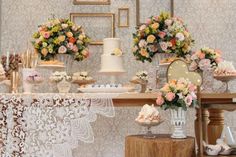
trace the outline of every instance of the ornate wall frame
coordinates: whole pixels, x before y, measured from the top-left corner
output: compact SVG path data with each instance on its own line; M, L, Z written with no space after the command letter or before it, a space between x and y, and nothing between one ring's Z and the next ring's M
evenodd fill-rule
M118 8L118 27L122 28L123 27L129 27L129 8ZM126 22L124 25L121 21L121 17L122 19L121 15L122 17L122 12L126 14Z
M136 0L136 25L139 26L141 24L143 23L140 21L140 0ZM174 0L170 0L170 6L171 16L174 16Z
M111 25L110 28L111 28L109 33L108 31L109 36L106 36L102 37L102 39L93 40L92 34L87 33L90 37L92 40L90 44L93 45L102 45L103 43L103 38L108 37L115 37L115 14L111 13L70 13L70 19L74 22L76 23L76 18L86 18L84 19L89 20L89 18L93 18L91 21L88 21L89 26L93 26L94 25L89 23L92 21L94 22L94 18L96 18L100 19L101 18L109 18L110 20L109 24ZM98 36L97 32L95 33L94 34L94 35ZM83 26L83 23L78 24ZM101 34L100 32L100 35L104 35L106 33ZM107 24L106 24L103 26L107 26ZM85 29L87 28L85 27L84 27ZM106 30L105 28L104 30Z
M110 0L74 0L73 3L73 4L78 5L110 5Z

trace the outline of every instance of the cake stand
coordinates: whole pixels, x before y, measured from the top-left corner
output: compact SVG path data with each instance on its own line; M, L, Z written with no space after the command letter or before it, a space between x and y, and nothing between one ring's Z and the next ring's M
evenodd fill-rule
M139 79L134 79L136 80L130 80L131 83L137 84L141 85L141 89L140 93L145 93L147 88L148 81L143 80Z
M87 85L92 84L96 82L96 80L73 80L72 83L77 84L81 87L85 87Z
M215 79L220 81L224 83L226 86L225 92L230 92L229 88L227 87L229 87L228 83L231 81L236 79L236 75L227 75L229 76L226 75L222 76L224 75L219 76L221 75L217 76L215 75L214 77Z
M146 123L148 122L142 122L136 121L138 124L142 126L147 128L147 133L142 137L146 138L150 138L148 139L152 138L150 139L158 137L156 135L152 133L151 128L155 126L158 126L164 122L164 120L161 120L157 122L152 122Z

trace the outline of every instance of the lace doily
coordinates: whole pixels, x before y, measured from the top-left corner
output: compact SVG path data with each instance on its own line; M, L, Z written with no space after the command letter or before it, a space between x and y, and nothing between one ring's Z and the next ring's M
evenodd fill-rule
M95 122L98 114L108 117L113 117L115 116L112 98L116 96L115 94L111 95L91 95L71 94L63 95L47 94L11 95L0 95L0 148L2 157L58 157L72 157L72 150L78 146L78 141L82 141L88 143L94 142L94 134L91 126L91 122Z

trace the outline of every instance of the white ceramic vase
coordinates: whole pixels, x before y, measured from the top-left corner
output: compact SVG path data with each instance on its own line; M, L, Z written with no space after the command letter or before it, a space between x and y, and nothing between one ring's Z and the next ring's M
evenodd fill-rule
M57 83L57 86L59 93L69 93L71 87L71 83L67 81L64 79L63 80Z
M35 69L29 68L23 68L22 71L23 85L23 89L24 93L32 93L33 84L32 86L32 84L27 82L26 79L34 70L35 72Z
M178 109L170 109L171 115L171 123L173 126L174 127L173 132L171 136L172 138L176 138L180 139L182 138L186 138L184 127L186 123L186 111L181 107L176 108Z

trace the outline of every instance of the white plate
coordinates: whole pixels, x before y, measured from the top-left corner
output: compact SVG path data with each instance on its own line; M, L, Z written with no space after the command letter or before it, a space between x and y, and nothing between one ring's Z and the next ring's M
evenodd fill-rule
M36 66L40 67L49 68L65 68L65 66L61 64L39 64Z
M124 87L120 87L116 88L78 88L78 90L84 93L123 93L128 92L129 89Z

